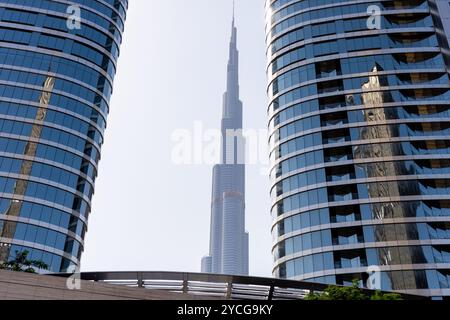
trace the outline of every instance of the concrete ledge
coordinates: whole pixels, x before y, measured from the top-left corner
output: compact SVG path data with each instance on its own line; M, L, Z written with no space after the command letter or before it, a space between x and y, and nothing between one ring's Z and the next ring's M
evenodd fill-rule
M0 299L3 300L194 300L211 299L211 297L200 297L178 293L173 293L165 291L142 289L144 288L133 288L124 286L112 285L96 282L81 280L81 290L69 290L66 284L67 279L59 277L30 274L19 272L13 272L0 270Z

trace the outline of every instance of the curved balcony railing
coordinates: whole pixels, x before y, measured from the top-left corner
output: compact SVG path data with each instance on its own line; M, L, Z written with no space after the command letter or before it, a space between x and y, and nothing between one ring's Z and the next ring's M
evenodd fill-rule
M311 292L322 292L329 286L325 284L269 278L193 273L171 272L84 272L79 274L79 279L114 285L118 285L151 290L160 290L168 292L185 294L193 296L201 296L214 299L233 300L302 300ZM403 295L404 299L420 300L425 298L421 296L407 295ZM51 274L55 276L68 277L72 274ZM361 289L369 295L374 293L372 290Z

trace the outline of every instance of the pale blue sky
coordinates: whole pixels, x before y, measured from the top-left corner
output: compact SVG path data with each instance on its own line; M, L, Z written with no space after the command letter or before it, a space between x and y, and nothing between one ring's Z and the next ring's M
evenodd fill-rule
M131 0L115 86L100 167L82 262L82 271L134 270L163 271L199 271L201 257L208 253L211 185L211 165L177 166L171 163L171 133L177 129L192 129L195 121L202 121L205 128L218 128L220 124L222 97L225 88L232 5L232 0ZM241 63L240 69L241 99L244 103L245 128L262 129L266 127L266 91L264 27L264 0L236 0L236 20ZM250 271L252 275L270 276L272 265L269 205L269 177L261 175L259 166L250 166L247 170L247 228L250 233Z

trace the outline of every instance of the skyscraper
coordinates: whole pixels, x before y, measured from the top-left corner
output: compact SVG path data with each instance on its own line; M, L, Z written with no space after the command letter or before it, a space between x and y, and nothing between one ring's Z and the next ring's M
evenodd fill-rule
M49 265L49 272L72 271L80 262L98 167L110 100L128 4L127 0L70 1L56 0L0 0L0 262L14 258L17 252L28 251L31 260L40 260Z
M248 252L249 240L248 235L245 231L245 172L244 139L242 135L243 118L242 103L239 99L239 83L238 79L239 57L237 47L237 30L233 18L228 67L227 72L227 90L223 97L223 115L221 124L222 140L222 146L221 163L215 166L213 172L210 241L210 254L202 259L202 272L238 275L248 275Z
M450 10L448 1L433 0L365 1L356 2L329 0L320 1L268 0L266 4L267 14L267 44L270 105L268 109L270 136L272 195L274 275L278 277L335 284L349 284L356 278L364 286L439 297L450 294L450 95L449 68Z

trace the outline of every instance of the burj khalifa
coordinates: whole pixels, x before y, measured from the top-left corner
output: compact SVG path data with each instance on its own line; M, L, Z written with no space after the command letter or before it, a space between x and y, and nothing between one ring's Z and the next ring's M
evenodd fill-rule
M202 259L202 272L206 273L240 275L249 275L249 237L245 229L245 140L242 135L243 119L243 105L239 98L239 82L238 78L239 58L239 53L237 49L237 31L233 15L232 29L227 76L227 89L223 97L223 113L221 125L222 138L221 163L214 166L213 171L211 211L210 246L210 253Z

